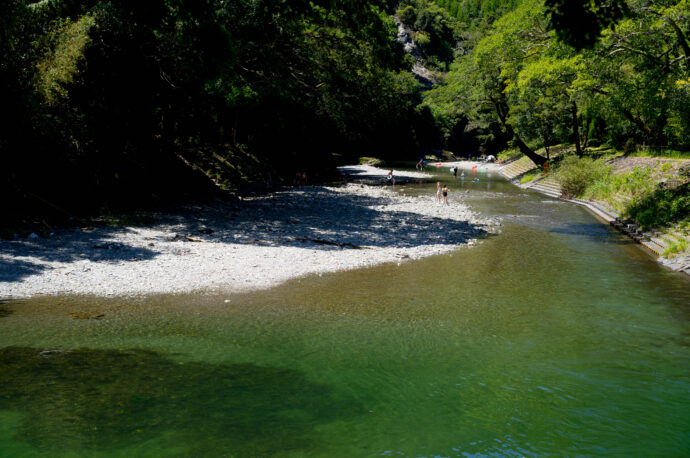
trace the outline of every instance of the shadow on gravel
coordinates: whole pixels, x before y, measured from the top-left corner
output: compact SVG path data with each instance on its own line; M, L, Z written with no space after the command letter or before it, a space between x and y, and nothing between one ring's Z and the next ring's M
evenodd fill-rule
M181 217L174 223L184 226L184 232L198 235L199 227L210 229L213 233L202 237L210 241L271 246L308 246L313 249L336 250L343 248L351 249L362 246L396 248L407 248L430 244L460 244L489 234L482 226L463 221L457 221L405 211L381 211L372 207L388 204L388 200L369 196L362 196L339 193L323 187L309 187L265 196L235 204L218 205L208 208L200 208L194 218ZM433 196L429 196L429 206L434 206ZM326 241L333 244L318 243ZM454 211L452 206L447 211Z
M85 261L98 262L127 262L152 259L164 252L185 251L180 246L203 242L242 244L264 246L286 246L325 250L354 249L361 247L409 248L430 244L462 244L471 239L489 235L482 226L463 221L455 221L402 210L382 211L373 207L389 204L389 199L340 193L320 186L291 189L238 202L218 200L186 206L175 212L169 212L158 217L155 227L165 231L166 235L139 241L147 247L131 246L118 241L117 235L127 230L120 227L99 227L90 232L62 232L48 239L25 239L0 242L0 282L16 282L49 268L40 262L80 263ZM428 206L435 206L433 196L429 195ZM442 212L451 214L454 210L452 206Z
M0 282L13 282L18 281L28 276L39 273L44 270L44 266L31 262L23 260L0 258Z
M116 233L124 231L121 227L106 228L97 228L91 232L62 232L52 238L23 239L8 241L0 241L0 282L15 282L41 272L51 267L25 258L34 258L46 262L61 262L68 263L81 261L100 262L112 262L133 261L151 259L159 253L153 249L130 246L112 241Z

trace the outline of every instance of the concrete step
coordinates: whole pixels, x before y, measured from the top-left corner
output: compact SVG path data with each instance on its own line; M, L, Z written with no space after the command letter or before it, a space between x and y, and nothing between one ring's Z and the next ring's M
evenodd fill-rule
M535 169L532 168L521 168L517 169L510 169L506 170L506 169L502 170L503 175L507 177L508 179L512 179L531 171Z
M660 251L662 252L666 249L667 245L666 241L657 237L651 236L650 237L650 242L654 243L658 246Z
M681 240L685 240L689 242L690 242L690 235L686 235L680 232L673 230L669 230L668 233L677 239Z
M561 187L561 185L560 184L556 182L543 179L544 180L540 180L538 183L544 186L555 187L560 189Z
M537 186L533 186L529 188L527 188L555 198L560 198L561 194L560 192L555 192L549 189L547 189L541 188Z
M560 186L555 186L539 182L529 187L535 189L546 190L559 193L559 196L562 192L562 188L561 190Z

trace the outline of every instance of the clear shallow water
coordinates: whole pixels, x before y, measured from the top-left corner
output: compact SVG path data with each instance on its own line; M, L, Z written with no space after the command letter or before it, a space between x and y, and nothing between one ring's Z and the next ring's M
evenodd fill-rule
M638 246L598 222L582 208L517 189L498 178L480 174L480 183L455 181L444 171L453 199L460 196L477 210L503 217L503 233L486 239L474 248L413 262L296 280L273 290L232 296L200 295L160 296L136 299L48 298L0 304L0 456L500 456L575 455L681 456L690 454L690 280L660 267ZM400 192L429 194L432 203L433 185L407 185ZM71 319L70 313L105 315L102 320ZM38 356L40 350L72 350Z

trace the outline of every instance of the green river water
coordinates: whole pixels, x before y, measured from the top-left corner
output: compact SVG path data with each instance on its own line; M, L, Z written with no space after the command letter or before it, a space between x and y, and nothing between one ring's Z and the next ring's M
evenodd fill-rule
M299 279L267 291L230 295L201 294L126 298L53 297L0 303L0 457L221 456L342 457L394 456L415 457L480 456L689 456L690 448L690 280L658 265L643 249L596 220L584 208L513 187L500 178L483 174L479 183L455 181L444 171L453 198L459 190L469 190L465 199L476 211L503 217L502 234L486 238L475 247L421 260ZM433 184L410 184L399 188L404 194L433 193ZM102 320L71 319L74 312L106 315ZM71 350L38 356L42 350Z

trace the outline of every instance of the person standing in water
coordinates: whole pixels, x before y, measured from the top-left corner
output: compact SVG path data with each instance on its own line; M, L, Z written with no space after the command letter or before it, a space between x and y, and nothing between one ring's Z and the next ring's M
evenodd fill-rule
M387 180L391 185L395 185L395 179L393 175L393 170L390 170L387 176Z
M441 201L441 191L442 187L440 182L437 182L436 202L438 205Z
M442 194L444 203L445 205L449 205L448 199L448 195L449 189L445 183L441 189Z

